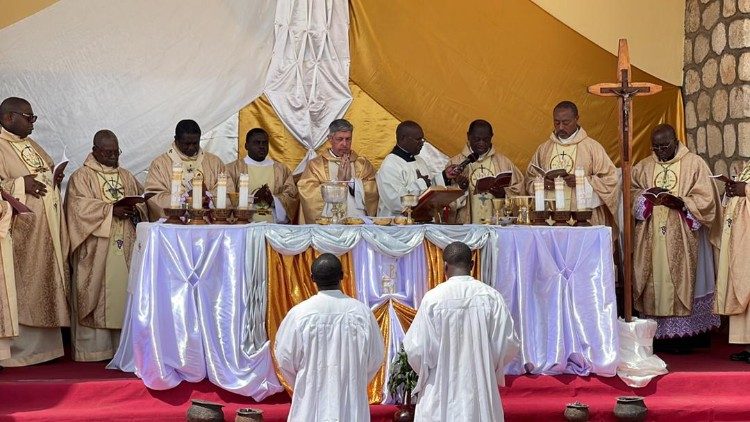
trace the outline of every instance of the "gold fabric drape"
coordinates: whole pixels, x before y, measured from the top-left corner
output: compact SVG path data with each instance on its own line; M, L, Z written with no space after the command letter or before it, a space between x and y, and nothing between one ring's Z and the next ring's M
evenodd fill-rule
M438 246L427 240L424 240L424 246L427 263L428 285L429 289L432 289L446 280L444 269L443 252ZM476 279L480 279L481 264L480 261L480 250L472 250L473 267L472 268L471 275Z
M313 262L321 253L310 247L300 255L288 256L282 255L267 244L268 298L266 327L271 347L274 364L277 369L278 367L275 356L273 356L273 347L275 343L275 337L282 320L293 306L309 298L317 293L317 288L312 280L310 269ZM342 291L349 296L356 298L356 294L351 253L346 253L340 257L345 278L342 282ZM287 391L291 393L292 389L285 381L276 368L277 376Z
M603 144L608 154L619 164L617 101L588 94L585 87L595 83L616 81L617 58L562 23L528 0L514 1L470 0L466 2L443 0L399 2L352 0L350 4L350 40L351 62L350 78L379 104L400 120L415 120L421 124L429 141L449 156L457 154L466 142L466 130L472 119L483 118L494 124L495 146L521 168L525 168L535 149L552 131L552 107L561 100L572 100L579 106L581 124L592 137ZM658 83L664 87L661 94L635 99L634 163L649 155L650 131L656 124L666 122L674 125L684 142L683 107L679 88L634 68L633 77L635 81ZM650 46L630 44L632 54Z
M372 311L380 328L386 347L386 355L385 359L388 359L387 353L388 347L392 340L391 336L392 334L391 329L392 317L390 311L392 308L404 332L408 330L416 314L416 310L393 299L389 299ZM383 393L383 388L388 375L386 372L386 363L385 361L368 386L368 396L371 404L378 404L382 402L384 398Z

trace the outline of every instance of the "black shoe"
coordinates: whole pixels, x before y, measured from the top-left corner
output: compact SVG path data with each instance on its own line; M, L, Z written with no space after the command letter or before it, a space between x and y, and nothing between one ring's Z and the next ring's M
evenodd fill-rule
M732 354L730 356L730 360L735 361L745 361L749 363L750 363L750 351L745 350L741 352Z

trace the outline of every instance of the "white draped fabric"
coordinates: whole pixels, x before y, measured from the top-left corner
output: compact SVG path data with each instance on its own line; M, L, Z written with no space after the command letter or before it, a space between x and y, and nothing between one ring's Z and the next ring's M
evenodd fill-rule
M482 280L497 289L504 296L522 343L520 357L508 366L507 373L614 375L619 360L610 229L605 227L582 228L466 225L462 226L431 225L386 227L372 225L350 226L292 226L258 223L242 226L177 226L160 223L140 223L130 275L129 298L120 348L109 367L137 373L150 389L172 388L182 380L194 382L206 378L225 389L260 399L281 389L270 359L265 323L268 279L265 242L283 255L298 255L310 247L339 255L352 251L357 298L372 309L389 305L391 338L386 340L386 366L398 350L405 331L392 309L394 301L417 309L427 289L427 264L423 243L425 238L442 248L457 239L482 252Z
M135 0L125 1L61 0L39 12L0 31L0 91L5 96L15 95L28 99L39 117L32 137L41 142L54 159L61 157L65 144L71 161L69 169L79 168L90 149L94 133L103 128L112 129L118 136L123 153L121 164L135 173L145 170L153 158L164 151L173 139L175 125L180 119L194 118L205 131L222 123L262 93L273 46L273 21L276 0L226 0L211 2L210 7L202 0L159 1ZM210 149L223 151L229 148L212 145Z
M334 120L342 116L352 101L351 93L348 85L349 75L349 6L347 0L278 0L275 18L275 39L272 58L264 91L270 103L285 126L308 151L306 157L295 170L294 174L303 172L308 160L315 157L315 150L325 142L328 125Z

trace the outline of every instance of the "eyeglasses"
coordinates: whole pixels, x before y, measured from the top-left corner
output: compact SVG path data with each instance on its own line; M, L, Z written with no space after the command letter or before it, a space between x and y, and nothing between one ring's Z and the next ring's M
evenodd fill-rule
M422 143L422 144L426 142L425 138L423 137L413 137L407 136L407 138L417 141L418 143Z
M674 141L670 141L670 143L665 145L652 145L651 149L655 152L659 152L666 151L673 147L673 143L677 140L672 140Z
M20 115L23 117L30 123L35 123L38 117L38 116L31 114L13 111L9 112L11 113Z
M105 150L94 146L93 149L97 151L101 154L108 157L119 156L122 154L122 150L118 148L118 150Z

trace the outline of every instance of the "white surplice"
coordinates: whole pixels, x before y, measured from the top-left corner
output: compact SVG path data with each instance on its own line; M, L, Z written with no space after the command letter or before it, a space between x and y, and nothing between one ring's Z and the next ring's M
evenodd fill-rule
M367 306L337 290L319 291L319 293L292 308L282 322L277 333L274 351L281 375L293 389L292 402L288 421L370 421L370 416L367 393L367 385L382 364L384 356L384 342L375 318Z
M446 185L442 174L432 175L425 161L418 156L413 156L402 150L398 151L396 146L393 152L385 157L376 176L379 196L378 217L388 217L401 215L404 208L401 204L401 197L408 194L420 196L428 187L424 179L417 177L417 170L421 175L430 177L430 185Z
M409 363L420 376L414 392L417 396L415 421L504 421L498 385L504 385L504 368L515 356L519 348L519 342L515 333L512 319L500 293L470 276L455 276L431 290L424 296L414 320L403 341Z

